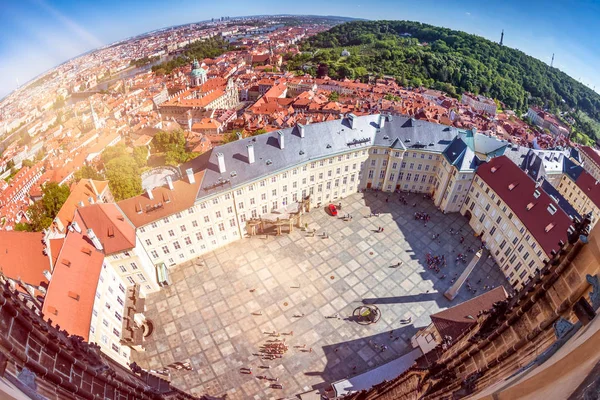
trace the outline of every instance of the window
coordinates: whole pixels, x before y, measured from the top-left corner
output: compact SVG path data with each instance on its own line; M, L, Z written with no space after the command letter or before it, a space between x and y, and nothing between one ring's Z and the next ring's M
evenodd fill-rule
M108 320L105 319L104 318L102 322L105 327L108 327L109 325L109 324Z
M220 232L225 231L225 228L223 223L219 223L218 226Z
M169 230L168 233L170 237L174 237L175 235L173 230Z
M244 209L244 204L243 202L239 202L238 207L240 210Z
M193 220L192 222L192 226L194 227L198 227L198 223L197 220Z
M135 262L131 262L130 265L133 270L137 270L138 268Z
M141 273L138 273L137 276L140 282L145 282L146 280L145 276Z
M101 338L101 339L104 344L108 344L108 336L107 336L103 334Z
M113 343L111 347L112 349L113 350L118 353L119 353L119 349L117 345Z
M152 253L150 254L154 257L152 258L157 258L159 257L158 253L154 250L150 252Z
M214 234L213 228L211 227L207 229L208 236L213 236Z
M122 297L117 296L117 302L122 306L124 305L124 301L120 298ZM139 273L138 275L140 275Z
M146 228L142 227L140 229L139 227L140 233L145 233L145 229Z
M160 234L158 235L157 236L157 240L159 241L163 241L163 238L161 234Z
M146 239L145 241L146 245L151 246L151 240L150 239Z
M195 237L196 235L196 240L198 241L203 240L203 238L201 232L196 232Z
M192 243L191 238L188 236L184 238L185 244L187 245L191 245Z
M230 227L235 227L236 225L236 221L235 219L231 219L230 222Z
M134 279L130 276L127 277L128 282L132 285L136 284L135 283Z
M212 201L213 205L217 205L219 203L218 198L214 198Z
M181 248L179 243L180 242L177 241L173 242L173 245L176 250L180 249Z
M158 223L154 222L152 223L151 224L152 229L153 228L157 228L157 224Z
M125 266L121 265L119 267L122 273L126 273L127 271Z
M113 328L113 334L118 337L120 337L120 332L115 328Z
M168 246L166 246L166 245L162 247L162 250L165 255L170 253Z
M167 217L163 219L164 224L165 223L169 223L169 218Z

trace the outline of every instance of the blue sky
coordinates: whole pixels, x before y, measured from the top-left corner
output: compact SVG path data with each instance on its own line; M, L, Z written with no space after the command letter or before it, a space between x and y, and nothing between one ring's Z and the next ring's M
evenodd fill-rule
M0 97L15 89L18 80L21 84L65 60L102 45L162 27L209 19L213 17L285 13L298 14L338 15L374 19L405 19L418 21L465 31L498 41L501 30L505 30L505 45L517 48L548 63L555 52L555 66L600 92L600 76L596 70L600 62L600 37L594 30L600 20L600 1L527 1L507 0L498 2L462 0L421 1L389 0L306 0L293 2L268 0L241 1L235 0L208 1L204 0L102 0L2 0L0 7Z

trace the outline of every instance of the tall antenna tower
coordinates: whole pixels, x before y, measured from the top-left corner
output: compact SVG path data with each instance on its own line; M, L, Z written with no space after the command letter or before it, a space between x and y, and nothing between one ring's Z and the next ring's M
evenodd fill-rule
M551 61L551 65L549 66L553 67L554 55L554 53L553 53Z
M499 43L501 47L503 44L504 30L502 30L500 43Z

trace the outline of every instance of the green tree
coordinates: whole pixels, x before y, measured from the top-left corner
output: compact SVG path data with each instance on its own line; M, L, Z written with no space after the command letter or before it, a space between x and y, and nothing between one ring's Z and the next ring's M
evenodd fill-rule
M70 193L69 187L65 185L60 185L55 182L51 182L44 185L42 190L43 196L41 201L43 205L46 215L52 219L54 219L60 210L62 206L67 199Z
M19 231L32 232L33 230L31 224L27 223L16 223L14 229L15 231Z
M114 197L118 201L138 195L142 192L141 177L139 168L134 158L126 155L125 155L110 159L105 165L106 176L109 181L109 186Z
M31 206L28 210L28 215L30 220L30 224L31 231L39 232L49 227L53 223L53 218L47 215L46 211L42 202L43 201L38 201Z
M104 176L93 167L88 165L84 165L84 166L79 169L79 170L75 172L74 177L76 181L83 179L104 180L105 178Z
M135 161L139 168L143 168L147 165L148 153L148 148L144 146L140 146L142 147L138 147L134 148L133 153L133 157Z
M22 161L22 166L25 167L32 167L34 164L34 162L30 160L26 159Z
M331 101L335 102L339 100L339 93L337 91L333 91L329 94L328 98L330 102Z
M126 144L116 144L118 145L108 147L102 152L101 159L103 164L107 164L110 160L127 155L127 149L125 145Z

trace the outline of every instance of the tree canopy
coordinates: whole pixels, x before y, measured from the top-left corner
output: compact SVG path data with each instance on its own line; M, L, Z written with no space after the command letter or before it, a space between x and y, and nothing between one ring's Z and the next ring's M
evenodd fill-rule
M327 70L330 77L339 79L346 78L367 80L369 76L391 75L403 86L425 86L446 91L452 95L458 95L466 91L498 99L512 109L523 112L530 105L545 106L552 111L574 109L580 110L596 120L600 119L600 95L563 72L519 51L467 33L410 21L356 21L335 26L304 41L301 46L303 52L291 58L288 63L288 70L301 70L315 74ZM340 57L341 50L349 49L350 57Z
M141 177L140 169L134 156L127 153L126 147L122 144L118 144L104 150L102 154L102 162L104 166L105 175L109 182L109 186L114 197L118 201L138 195L142 192Z
M194 158L199 154L196 153L188 152L186 148L186 140L183 131L180 130L170 131L171 132L161 131L155 135L152 143L156 151L165 154L165 161L167 165L177 166Z
M15 226L15 230L39 232L49 227L67 199L70 193L69 187L65 185L59 185L55 182L45 184L42 188L43 199L35 203L28 209L29 223L22 223Z
M175 69L186 65L194 59L201 60L205 58L213 58L217 57L230 49L229 44L226 40L220 37L214 37L209 39L188 44L183 50L183 55L163 63L153 66L152 71L160 75L165 74L170 74Z

